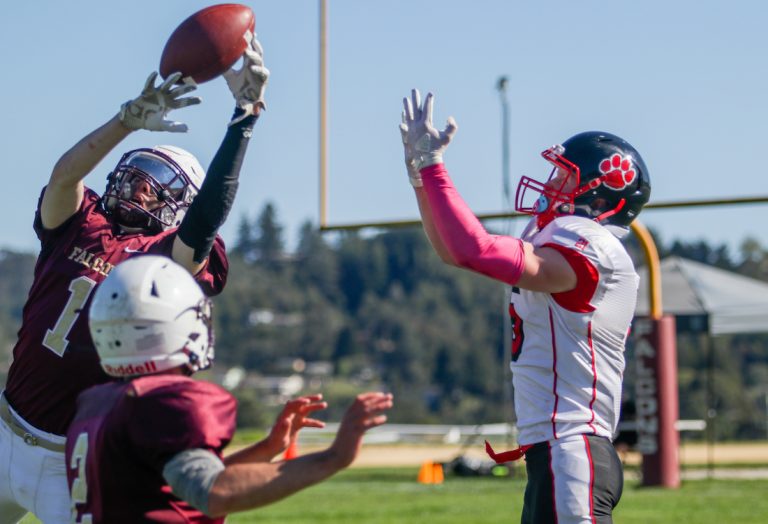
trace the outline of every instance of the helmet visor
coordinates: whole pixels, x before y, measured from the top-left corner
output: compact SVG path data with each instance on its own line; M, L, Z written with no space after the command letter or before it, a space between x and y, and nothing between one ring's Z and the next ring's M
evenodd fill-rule
M175 200L179 200L183 194L185 186L185 182L180 173L166 161L145 152L138 152L126 159L125 166L129 166L150 178L155 182L154 187L159 196L162 190L166 190Z

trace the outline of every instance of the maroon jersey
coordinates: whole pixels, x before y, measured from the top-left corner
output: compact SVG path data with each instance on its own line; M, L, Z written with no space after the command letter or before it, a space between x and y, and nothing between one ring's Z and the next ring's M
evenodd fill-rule
M73 505L81 523L83 515L91 515L93 524L104 523L222 523L224 519L211 519L172 494L162 474L165 464L178 453L190 449L206 449L221 457L222 449L229 443L235 430L236 404L234 397L217 385L178 375L161 374L141 377L128 382L112 382L92 387L79 395L76 414L67 434L66 455L67 473Z
M142 234L117 234L114 223L103 212L96 193L86 188L84 199L79 210L62 225L52 230L43 229L40 215L40 200L33 227L41 243L41 250L34 271L34 279L23 312L23 316L4 393L11 406L29 423L46 432L63 435L74 414L76 396L89 386L107 381L109 377L101 369L88 327L87 314L94 289L118 263L136 254L145 253L171 256L176 229L154 235ZM223 242L218 237L205 268L195 277L207 295L220 293L226 282L228 263Z

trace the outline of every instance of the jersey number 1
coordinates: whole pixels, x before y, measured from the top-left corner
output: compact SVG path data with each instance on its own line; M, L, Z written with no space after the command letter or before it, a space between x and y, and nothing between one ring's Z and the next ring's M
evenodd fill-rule
M67 348L68 342L67 336L75 323L80 314L83 310L84 306L97 282L85 276L81 276L71 281L69 287L70 295L68 300L53 329L48 329L43 340L43 345L56 354L61 357Z

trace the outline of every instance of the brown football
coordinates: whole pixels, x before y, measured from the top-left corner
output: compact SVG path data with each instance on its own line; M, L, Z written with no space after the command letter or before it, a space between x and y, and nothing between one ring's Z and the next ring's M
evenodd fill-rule
M207 7L193 14L181 23L170 36L162 52L159 69L160 75L164 78L177 71L182 72L182 78L190 76L198 83L209 81L227 71L242 55L247 46L244 36L247 31L255 32L255 17L251 8L240 4L219 4Z

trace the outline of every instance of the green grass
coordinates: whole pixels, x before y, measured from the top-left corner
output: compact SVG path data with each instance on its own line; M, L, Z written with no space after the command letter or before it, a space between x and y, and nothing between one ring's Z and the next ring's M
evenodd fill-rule
M504 522L519 522L525 485L525 479L448 477L443 485L421 485L416 482L416 469L355 469L341 473L326 483L318 485L274 505L253 511L231 516L227 522L269 524L350 523L382 524L406 523L421 524L432 522L455 524ZM700 524L765 524L768 520L768 480L686 481L679 490L639 487L638 482L627 482L621 502L613 515L615 522L623 524L648 524L678 522L688 522Z
M448 476L443 485L421 485L416 482L417 468L376 469L361 468L345 471L329 480L273 505L257 510L233 515L227 519L228 523L289 524L321 523L350 524L428 523L459 524L505 522L519 522L525 479L493 478L460 478ZM699 524L765 524L768 520L768 480L703 480L686 482L677 490L638 487L637 482L628 482L613 519L619 524L658 524L674 522L689 522ZM30 524L38 522L28 517L23 523Z
M768 491L768 480L698 480L684 482L679 490L670 490L658 488L643 488L634 483L627 488L617 509L614 513L616 522L623 524L686 522L701 524L760 523L768 522L768 500L765 495Z

